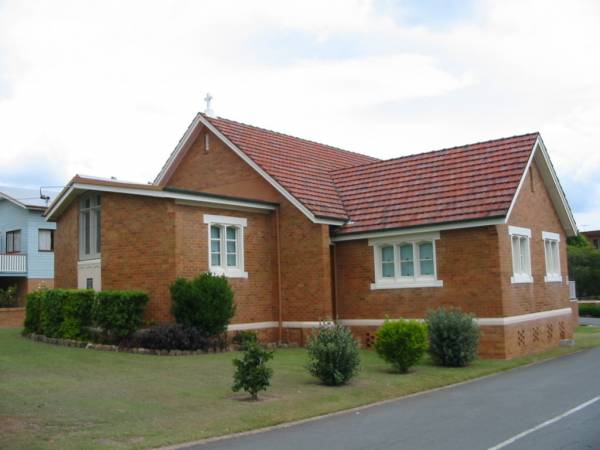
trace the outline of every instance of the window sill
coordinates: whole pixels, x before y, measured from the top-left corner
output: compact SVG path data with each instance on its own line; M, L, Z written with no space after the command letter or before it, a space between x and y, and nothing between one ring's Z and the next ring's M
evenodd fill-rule
M561 275L547 275L543 278L546 283L557 282L562 283L563 280Z
M224 276L228 278L248 278L248 273L242 270L238 269L229 269L215 268L211 267L210 270L211 273L218 276Z
M530 275L519 274L521 275L513 275L511 278L511 283L513 284L528 283L533 283L533 277Z
M370 286L371 290L393 289L414 288L422 288L439 287L443 287L443 280L423 280L421 281L415 280L413 281L400 282L398 281L378 281Z

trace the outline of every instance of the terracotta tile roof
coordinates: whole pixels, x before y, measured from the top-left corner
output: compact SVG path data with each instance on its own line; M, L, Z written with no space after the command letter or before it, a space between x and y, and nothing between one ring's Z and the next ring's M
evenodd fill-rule
M419 154L383 161L367 156L229 120L204 116L207 120L316 216L349 220L346 224L335 231L339 234L410 227L461 221L506 216L539 134L533 133Z
M204 117L216 128L314 214L320 217L336 218L346 220L348 217L330 175L330 171L347 167L378 161L376 158L343 150L333 147L221 118Z
M351 168L339 169L330 172L351 222L337 230L338 234L409 227L502 216L506 215L539 134L533 133L382 161Z

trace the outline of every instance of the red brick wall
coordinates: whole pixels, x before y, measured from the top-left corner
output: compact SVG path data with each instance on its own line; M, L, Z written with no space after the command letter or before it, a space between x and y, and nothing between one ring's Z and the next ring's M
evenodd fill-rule
M204 134L202 133L184 156L180 165L166 182L167 186L279 203L280 209L281 275L282 281L281 286L283 310L283 321L296 321L332 318L332 309L329 242L329 226L314 224L230 149L211 134L211 147L209 152L204 151Z
M176 205L176 275L191 278L208 270L208 226L204 222L204 214L220 215L247 218L247 226L244 230L244 263L248 278L230 278L229 281L235 293L236 314L232 323L241 323L271 321L277 320L276 287L276 253L274 233L274 213L267 214L244 211L224 210L191 206Z
M57 226L54 237L54 266L54 285L58 288L72 288L77 287L77 264L79 257L79 202L75 200L57 220Z
M530 228L532 234L530 243L533 283L520 283L512 284L510 280L513 272L511 243L507 225L498 226L498 232L500 240L501 264L501 276L505 315L516 315L555 309L570 307L567 281L567 261L566 238L565 232L561 224L536 166L532 163L532 169L525 180L509 221L509 225ZM542 239L542 231L558 233L561 237L560 248L562 283L553 282L547 283L543 280L546 273L544 243Z
M426 288L409 288L382 290L371 290L370 285L374 280L374 251L366 239L336 243L336 271L338 295L337 303L339 318L344 319L382 319L388 316L394 318L404 317L413 318L424 317L429 309L445 306L453 306L482 317L502 316L502 305L499 278L498 238L494 227L484 227L458 230L442 231L436 245L438 279L443 281L444 287Z

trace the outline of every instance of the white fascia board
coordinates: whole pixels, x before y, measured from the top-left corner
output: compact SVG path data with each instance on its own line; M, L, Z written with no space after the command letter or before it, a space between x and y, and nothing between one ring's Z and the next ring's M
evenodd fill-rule
M543 180L546 187L549 191L551 198L563 225L570 233L569 235L577 235L577 227L571 210L561 186L544 144L540 136L538 136L525 169L506 216L505 223L509 221L511 214L516 203L520 192L534 160L539 161ZM552 197L556 196L558 201ZM544 175L547 171L547 176Z
M11 197L7 195L0 192L0 199L4 199L16 205L25 209L27 209L27 207L26 205Z
M332 238L332 242L339 242L363 239L375 239L392 237L423 233L429 233L447 230L470 228L504 224L506 220L502 217L499 218L476 220L420 227L410 227L402 229L373 231L337 236Z
M509 218L516 203L523 185L528 174L538 148L539 148L540 139L539 135L534 144L528 160L524 171L519 182L517 189L514 195L507 213L505 219L505 223L508 223Z
M88 191L108 192L122 194L179 200L189 202L248 208L260 210L272 210L276 209L276 205L271 205L249 201L215 197L211 196L205 196L201 194L191 194L160 190L150 190L134 188L87 184L83 183L74 183L63 196L61 196L58 202L52 206L47 215L46 220L50 220L56 211L64 202L68 198L72 195L74 191Z
M191 144L190 140L195 137L198 125L200 122L201 114L198 113L194 118L192 122L182 137L164 165L160 172L155 179L153 184L157 185L161 183L174 162L182 151L187 145Z
M545 240L551 240L560 241L560 234L558 233L543 231L542 232L542 239Z
M281 194L314 223L319 224L342 226L346 220L341 220L326 218L320 218L316 216L265 171L224 135L205 118L200 114L198 114L188 129L167 163L155 181L155 185L163 181L164 177L176 159L178 154L188 145L187 141L194 138L194 129L202 124L223 142L237 155L253 169L257 172Z
M59 207L70 197L74 190L73 185L71 185L63 190L56 198L51 204L47 210L45 214L45 220L48 221L52 219L52 217Z

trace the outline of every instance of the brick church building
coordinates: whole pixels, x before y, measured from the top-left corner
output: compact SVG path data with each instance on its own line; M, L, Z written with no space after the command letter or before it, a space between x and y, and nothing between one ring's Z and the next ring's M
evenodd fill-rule
M475 315L482 330L481 357L508 358L545 349L571 337L578 315L568 296L566 237L576 234L576 225L540 135L534 133L386 160L378 159L224 119L198 113L152 185L75 176L47 210L47 219L58 223L55 239L55 286L103 289L144 289L151 296L146 318L162 323L172 321L169 285L178 277L192 277L207 270L228 277L234 291L237 311L229 330L258 330L264 340L303 343L308 333L323 320L335 320L350 327L366 347L371 345L375 330L387 318L423 318L429 309L452 305Z

